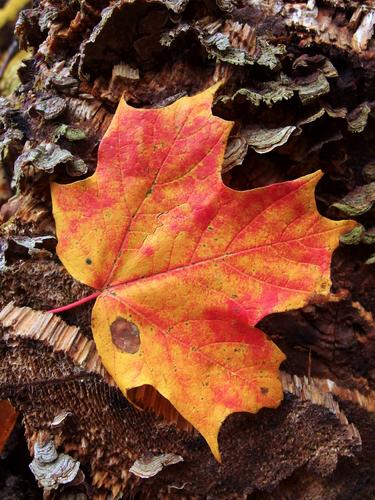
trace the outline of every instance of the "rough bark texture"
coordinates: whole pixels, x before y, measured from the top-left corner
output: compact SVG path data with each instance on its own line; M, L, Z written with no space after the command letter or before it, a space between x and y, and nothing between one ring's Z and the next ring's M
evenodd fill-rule
M41 0L21 14L15 30L22 46L34 52L20 69L21 87L0 104L0 193L1 213L0 246L1 313L0 356L0 398L9 398L22 414L30 453L40 432L49 431L59 449L79 459L86 479L69 490L100 498L124 494L125 498L138 492L145 498L287 498L373 498L375 494L375 446L373 433L375 401L375 296L373 204L375 197L374 115L375 109L375 42L373 38L375 15L371 2L329 0L317 2L198 0L123 1L93 0L75 1ZM332 270L333 289L342 298L332 304L311 304L305 309L266 317L260 325L288 356L283 366L285 399L280 409L261 411L258 415L236 414L227 419L220 434L223 464L216 464L203 440L167 404L148 389L133 394L139 405L154 408L143 411L133 408L118 391L98 361L89 328L91 304L63 314L64 322L16 305L45 311L88 295L91 291L68 276L55 255L54 224L50 210L49 179L67 182L95 171L97 147L122 94L133 106L161 106L206 87L221 78L225 82L215 99L214 113L237 122L228 147L223 173L225 183L241 190L297 177L322 167L326 174L316 192L320 212L332 218L355 217L364 227L349 237L334 255ZM130 465L151 452L155 455L170 453L182 456L185 461L169 466L151 479L140 479L129 472ZM58 427L51 424L64 411L71 412ZM10 41L6 25L0 33Z
M123 398L100 363L93 341L88 339L75 327L70 327L49 313L35 312L28 308L18 308L10 304L0 313L0 324L2 328L2 348L0 382L3 396L17 400L20 409L25 415L25 428L29 443L34 443L38 432L48 430L55 435L55 442L63 445L64 449L78 458L87 475L87 482L99 490L109 488L116 494L126 487L127 491L142 487L139 480L130 475L128 471L134 460L151 452L156 455L167 452L182 456L185 463L167 468L155 478L142 482L146 490L156 492L186 483L183 494L195 495L213 495L217 498L225 498L241 491L250 494L256 489L272 489L299 467L304 466L311 472L324 477L335 471L339 456L351 456L361 448L361 439L357 428L348 421L331 394L343 390L336 385L281 374L286 398L278 411L263 411L256 416L237 414L228 418L221 432L221 441L223 449L223 465L216 464L203 440L195 432L180 430L182 424L177 421L177 427L165 425L155 417L156 409L152 413L137 410ZM366 411L374 401L364 398L360 402L353 391L341 396L355 402ZM63 412L70 412L60 425L54 425L54 419Z

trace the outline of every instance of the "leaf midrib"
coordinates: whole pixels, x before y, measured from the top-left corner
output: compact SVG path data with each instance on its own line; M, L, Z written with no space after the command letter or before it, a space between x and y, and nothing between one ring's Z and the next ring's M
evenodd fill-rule
M226 253L216 257L208 258L195 263L185 264L150 275L122 281L113 285L103 287L102 292L110 291L126 285L138 282L142 282L156 278L156 277L165 275L169 273L176 273L188 269L202 266L208 263L222 260L228 257L244 255L252 251L273 246L280 245L302 240L308 237L315 236L338 230L334 227L327 230L318 232L311 235L305 235L298 238L294 238L277 242L273 242L260 245L244 250ZM258 279L249 275L249 279ZM277 286L270 283L271 286ZM312 263L309 265L317 265ZM280 288L288 288L286 287L278 287ZM287 289L293 290L291 287Z

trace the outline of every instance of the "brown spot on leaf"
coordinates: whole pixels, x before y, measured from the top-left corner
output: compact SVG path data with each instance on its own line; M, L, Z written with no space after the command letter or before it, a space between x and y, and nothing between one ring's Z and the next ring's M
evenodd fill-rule
M261 387L261 391L263 395L269 394L268 393L269 391L267 387Z
M140 345L140 335L138 327L133 323L121 317L117 317L115 321L110 325L110 329L112 338L112 342L122 351L132 354L138 352Z

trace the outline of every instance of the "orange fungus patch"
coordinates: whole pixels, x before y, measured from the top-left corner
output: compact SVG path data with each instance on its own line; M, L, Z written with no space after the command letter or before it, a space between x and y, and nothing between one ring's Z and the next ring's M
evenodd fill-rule
M97 170L91 177L68 185L52 184L52 198L58 238L58 255L71 275L98 291L92 319L94 338L103 363L123 392L144 384L151 384L179 410L204 436L215 456L219 459L218 434L221 424L230 413L240 411L256 412L263 407L277 407L283 397L277 370L285 355L254 325L267 314L302 307L314 294L329 295L331 254L338 244L340 235L354 227L351 221L331 221L321 216L316 209L314 189L322 173L317 172L299 179L239 193L227 187L221 181L221 166L232 123L212 115L211 106L216 86L192 97L185 97L162 109L135 109L121 101L110 126L100 144Z

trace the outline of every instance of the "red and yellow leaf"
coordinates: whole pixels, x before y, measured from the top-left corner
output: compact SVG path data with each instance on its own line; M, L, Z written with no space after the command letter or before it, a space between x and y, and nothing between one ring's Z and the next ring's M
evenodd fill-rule
M134 109L121 100L111 124L100 145L97 171L90 178L68 185L52 184L52 197L58 237L58 255L69 272L77 279L101 292L94 307L92 322L94 338L103 362L125 395L129 388L151 384L176 407L204 436L216 457L220 457L217 440L221 423L230 413L240 411L256 412L263 407L276 407L283 397L277 369L285 355L254 326L266 314L302 307L316 294L328 295L330 287L330 260L341 234L351 229L355 223L330 221L317 212L314 194L315 187L322 174L318 172L296 180L242 192L235 191L222 184L221 168L227 140L232 124L212 115L211 104L217 86L193 97L185 97L162 109Z

